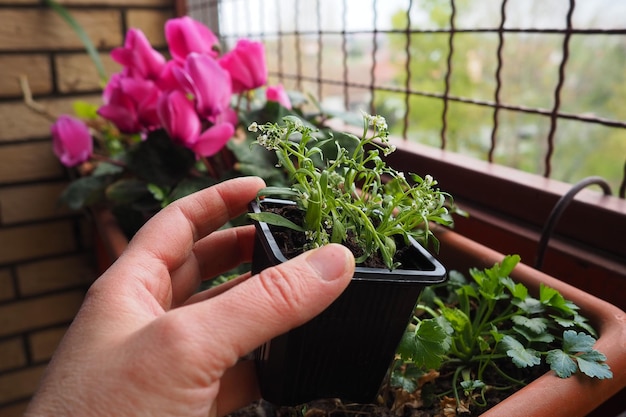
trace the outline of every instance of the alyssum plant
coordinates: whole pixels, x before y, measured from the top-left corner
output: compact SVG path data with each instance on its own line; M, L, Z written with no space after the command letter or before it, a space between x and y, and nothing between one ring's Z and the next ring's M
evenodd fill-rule
M260 125L253 123L248 127L250 131L258 133L257 144L275 152L279 166L285 170L293 184L289 187L267 187L258 194L262 197L282 197L294 201L305 214L300 225L280 215L269 212L250 214L253 219L305 233L306 239L305 249L330 243L343 243L355 252L357 264L365 264L377 257L382 260L382 264L391 270L400 266L394 257L399 244L408 243L410 235L425 246L430 241L437 243L429 227L430 222L446 225L452 224L449 207L452 200L450 196L436 188L436 181L429 176L410 175L410 180L403 174L386 165L382 158L395 150L389 142L387 125L384 117L365 114L362 138L349 134L337 134L326 138L317 130L296 117L283 117L283 124L271 123Z
M578 312L578 307L552 288L541 285L538 298L532 297L524 285L513 281L509 276L520 259L518 255L508 256L500 263L486 270L470 269L471 281L467 282L461 274L452 274L443 288L430 287L423 292L416 311L420 312L403 337L399 349L404 376L399 372L394 383L412 392L417 388L408 375L418 376L431 369L445 369L453 374L451 392L436 392L441 397L451 394L456 402L457 411L468 410L470 406L485 406L487 391L520 387L531 381L519 377L515 369L535 367L545 362L559 377L566 378L579 371L588 376L601 379L613 377L604 355L593 348L596 332ZM523 377L530 377L530 372L522 372ZM487 375L498 375L497 381Z

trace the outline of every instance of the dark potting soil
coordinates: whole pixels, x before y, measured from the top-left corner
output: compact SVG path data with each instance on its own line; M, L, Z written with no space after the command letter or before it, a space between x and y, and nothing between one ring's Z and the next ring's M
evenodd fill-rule
M308 242L303 232L299 232L285 227L269 226L273 236L280 250L288 260L302 253ZM265 211L274 213L280 215L301 227L303 224L303 215L301 210L293 205L283 205L281 206L270 206L262 208ZM379 253L373 253L365 261L359 264L359 266L371 268L386 268L385 263ZM342 244L350 249L356 258L362 256L363 252L356 237L348 232L347 240ZM400 237L396 242L397 251L394 259L402 264L408 263L403 261L405 254L410 252L411 247L404 244Z

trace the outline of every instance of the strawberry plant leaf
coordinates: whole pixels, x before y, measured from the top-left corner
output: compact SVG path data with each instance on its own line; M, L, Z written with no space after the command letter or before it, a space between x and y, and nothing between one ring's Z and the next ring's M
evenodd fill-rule
M546 362L550 364L550 368L561 378L567 378L577 371L578 368L576 362L566 353L559 349L555 349L548 352L546 358Z
M527 314L537 314L542 313L546 310L544 306L538 299L531 297L527 297L524 299L513 299L512 304L516 306L522 310Z
M528 342L549 343L553 342L556 338L551 334L546 332L540 333L536 333L532 331L527 328L518 326L513 326L513 330L524 337Z
M502 343L506 350L506 354L510 357L515 365L521 368L530 367L540 364L541 360L538 352L533 349L526 348L517 340L511 336L505 335L502 340Z

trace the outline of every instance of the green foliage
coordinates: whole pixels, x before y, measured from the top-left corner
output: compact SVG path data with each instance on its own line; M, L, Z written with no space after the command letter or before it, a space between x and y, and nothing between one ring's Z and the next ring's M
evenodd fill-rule
M363 255L356 260L360 263L375 253L379 253L388 269L396 269L399 265L394 259L397 239L408 243L410 236L426 245L433 237L429 227L429 222L450 225L452 221L447 205L451 198L445 193L436 188L436 182L430 175L423 178L412 174L410 178L386 165L381 155L387 155L395 150L388 140L387 126L383 117L364 115L363 133L360 138L347 133L326 136L311 125L294 116L285 116L281 125L274 123L259 124L254 121L248 129L258 135L256 143L274 152L279 165L285 170L292 185L288 187L262 189L258 196L289 196L305 212L303 228L310 247L315 247L332 242L343 243L350 237L362 244ZM254 216L276 226L275 218L263 215Z
M456 397L460 402L457 386L461 387L469 400L475 398L471 393L477 388L481 388L488 370L498 372L510 385L520 386L526 383L507 371L507 361L519 368L528 368L547 364L560 378L566 378L577 372L600 379L613 377L604 355L593 348L596 341L595 332L578 312L578 307L554 289L541 284L538 299L531 296L523 284L514 282L509 276L520 259L517 255L505 257L502 262L484 270L470 269L471 282L459 281L458 273L437 291L425 292L417 307L420 316L415 318L403 338L398 351L401 360L424 370L451 367L456 369L453 384Z

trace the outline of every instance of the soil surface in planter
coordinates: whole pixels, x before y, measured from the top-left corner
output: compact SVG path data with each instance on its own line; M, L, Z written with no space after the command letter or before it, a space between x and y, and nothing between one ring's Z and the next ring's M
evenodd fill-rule
M305 234L285 227L269 226L278 247L286 258L290 259L302 253L309 242L306 239ZM303 212L295 206L286 205L288 206L264 206L263 211L275 213L283 217L300 226L303 226ZM365 261L359 264L359 266L371 268L386 268L384 261L379 253L373 253ZM397 251L394 259L402 264L409 264L408 259L403 262L406 253L410 253L411 247L406 245L400 238L396 240ZM350 249L356 258L362 256L364 252L356 238L348 233L347 240L342 244Z
M440 373L432 371L424 375L418 382L422 386L413 392L408 392L400 388L394 388L387 385L383 386L376 403L364 404L345 401L334 398L320 399L296 406L290 407L279 407L265 401L261 400L230 414L230 417L370 417L378 416L389 417L452 417L456 416L469 417L479 416L490 408L496 405L522 387L503 390L490 389L485 393L486 407L470 405L460 388L459 393L463 401L464 409L456 410L456 402L451 391L451 379L454 369L442 369ZM511 366L510 372L529 382L547 372L547 367L535 367L530 370L520 370ZM486 381L487 385L494 381L498 386L505 386L506 382L495 376L493 381ZM447 395L434 395L445 391Z

